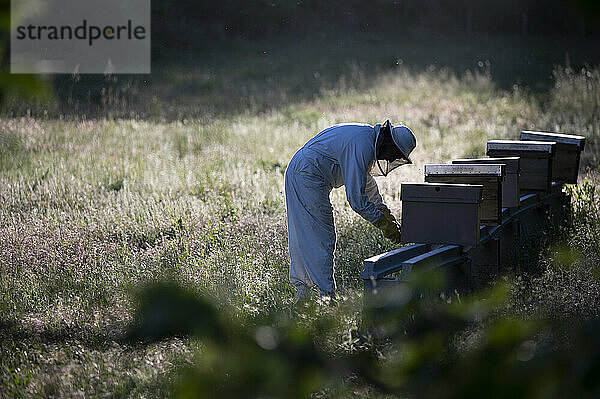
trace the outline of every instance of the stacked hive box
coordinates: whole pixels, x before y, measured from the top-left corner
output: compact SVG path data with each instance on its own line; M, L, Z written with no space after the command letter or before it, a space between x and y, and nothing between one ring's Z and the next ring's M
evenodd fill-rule
M425 165L425 181L431 183L448 183L461 184L482 185L482 194L481 213L480 224L487 225L493 226L501 223L502 203L502 184L505 174L505 164L499 164L494 165L476 164L460 165Z
M411 183L403 183L401 187L401 199L403 204L401 232L403 242L434 243L444 243L471 246L477 245L479 237L481 195L483 186L479 185Z
M580 154L583 150L585 145L585 137L581 136L569 135L554 133L527 131L522 131L520 136L521 140L526 141L555 142L556 152L552 168L552 179L554 182L575 184L577 181L580 159Z
M505 177L503 181L501 189L502 193L502 207L509 208L514 208L519 206L519 200L520 196L519 187L520 161L519 157L507 157L503 158L490 158L468 159L461 159L453 160L451 164L484 164L505 165Z
M520 167L521 173L519 181L520 191L524 193L533 192L550 192L552 180L552 162L555 152L555 142L527 141L499 140L492 140L487 142L487 155L491 157L511 157L518 156L520 159Z

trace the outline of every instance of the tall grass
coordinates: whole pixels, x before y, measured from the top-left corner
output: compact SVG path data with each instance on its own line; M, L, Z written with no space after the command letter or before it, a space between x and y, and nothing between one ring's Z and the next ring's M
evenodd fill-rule
M358 63L327 84L311 83L320 89L312 95L281 99L288 94L267 78L257 89L241 67L231 81L247 83L248 96L234 99L216 96L215 108L231 100L238 113L186 114L197 106L184 94L165 95L174 101L157 106L177 109L182 118L144 119L127 117L73 120L56 118L8 117L0 120L0 358L0 396L99 396L104 394L162 396L174 365L193 360L194 340L169 339L152 346L133 346L119 341L133 317L132 292L150 283L170 280L212 297L216 307L240 315L259 315L282 309L291 311L292 296L287 281L288 264L282 175L294 151L319 130L337 122L356 121L375 123L390 117L394 122L403 121L415 131L419 144L414 154L415 166L406 166L379 182L383 197L397 215L400 211L399 188L401 181L422 181L422 164L484 154L486 139L517 137L521 129L559 130L588 136L582 171L596 180L598 163L598 67L575 72L556 68L554 86L547 101L539 101L531 91L518 87L502 90L486 71L457 72L437 66L418 71L399 66L373 74ZM338 238L335 259L339 293L351 303L361 295L362 284L358 276L364 258L393 248L375 228L355 215L345 201L343 189L332 192ZM593 233L584 241L581 228L573 233L571 246L586 254L586 263L596 273L592 260L598 247L597 194L589 203L589 216L577 223ZM358 326L360 312L354 311L344 321L330 344L342 351L348 331ZM286 58L271 68L285 70ZM226 74L214 78L227 85ZM513 304L527 302L516 294ZM578 195L592 195L589 186ZM211 95L199 99L209 104Z
M555 84L551 94L551 100L548 106L548 113L552 116L550 121L556 129L567 132L571 132L589 137L587 144L589 146L583 157L585 166L592 167L598 165L600 150L598 139L600 135L600 69L588 67L576 71L570 68L555 68L554 74Z

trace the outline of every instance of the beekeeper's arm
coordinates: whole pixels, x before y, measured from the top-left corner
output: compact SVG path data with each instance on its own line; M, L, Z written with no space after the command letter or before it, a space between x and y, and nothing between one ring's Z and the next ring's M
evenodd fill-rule
M366 178L365 192L371 202L375 204L376 208L382 212L390 211L384 203L378 189L378 186L375 179L371 174L367 173Z
M374 223L381 218L382 212L366 193L367 179L366 180L368 166L373 157L374 151L373 147L362 145L360 143L349 143L343 150L339 160L346 191L346 198L352 209L369 222ZM373 179L375 186L375 191L381 203L381 197L378 192L376 184ZM373 191L372 186L369 191Z

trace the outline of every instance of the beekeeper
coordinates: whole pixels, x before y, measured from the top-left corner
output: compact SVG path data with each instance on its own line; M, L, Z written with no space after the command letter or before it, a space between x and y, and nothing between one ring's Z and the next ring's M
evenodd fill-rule
M296 291L296 301L301 302L308 299L310 287L315 285L319 288L321 297L335 298L336 285L333 274L334 270L333 257L336 239L332 207L328 196L332 189L345 185L347 200L354 211L381 230L384 236L395 243L400 241L399 225L383 201L373 176L386 176L397 167L412 162L409 156L416 146L415 136L409 128L402 125L393 127L388 119L384 124L371 125L355 123L341 124L330 127L320 132L294 154L285 172L285 191L290 262L290 281Z

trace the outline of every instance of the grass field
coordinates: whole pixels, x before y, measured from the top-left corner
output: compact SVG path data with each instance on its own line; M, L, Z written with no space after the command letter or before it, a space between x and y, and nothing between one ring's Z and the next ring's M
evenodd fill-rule
M352 121L377 123L389 118L406 123L416 134L419 144L414 154L415 165L402 167L390 177L378 181L385 201L398 216L400 211L399 186L403 181L422 181L423 164L484 154L487 139L516 138L522 129L551 130L584 135L589 139L583 158L580 181L588 180L587 191L575 188L578 216L576 225L563 244L571 258L561 262L560 251L549 249L538 275L510 282L510 296L502 311L526 316L543 312L557 318L598 316L600 220L596 186L599 182L600 128L600 70L592 66L582 71L557 67L548 89L541 93L521 85L508 86L495 79L490 67L417 68L401 63L375 70L359 58L330 70L330 53L321 49L309 55L303 42L299 53L312 60L304 68L294 51L278 49L262 66L255 55L242 55L229 70L212 68L210 62L170 68L153 88L137 87L140 105L130 97L121 105L132 108L133 118L120 109L118 94L106 99L116 110L111 118L52 117L24 117L8 115L0 120L0 397L95 397L100 396L159 397L169 395L177 366L193 361L203 347L195 339L175 338L148 345L126 343L122 339L133 319L136 292L150 283L169 280L211 297L217 308L242 317L292 309L292 293L287 281L287 239L282 177L293 152L318 131L334 123ZM338 238L335 256L338 287L349 306L358 306L363 284L358 277L364 258L394 248L379 232L350 209L342 189L332 192ZM346 318L330 345L348 351L344 336L360 323L360 307ZM404 51L382 43L382 58ZM367 388L353 392L357 397L373 394ZM14 102L13 111L28 106ZM188 93L178 90L189 84Z

